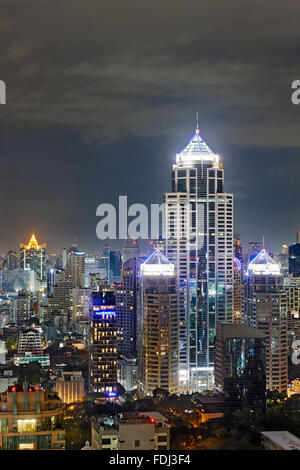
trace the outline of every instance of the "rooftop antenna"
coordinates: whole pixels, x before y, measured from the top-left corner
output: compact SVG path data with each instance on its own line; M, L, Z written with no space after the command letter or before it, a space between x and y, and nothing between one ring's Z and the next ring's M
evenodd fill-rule
M198 117L199 119L198 111L196 113L196 134L199 134L199 126Z

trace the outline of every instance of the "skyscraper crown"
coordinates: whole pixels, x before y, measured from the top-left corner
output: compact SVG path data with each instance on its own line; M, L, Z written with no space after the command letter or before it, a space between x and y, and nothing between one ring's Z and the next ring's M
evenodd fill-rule
M147 259L141 266L141 271L143 275L161 275L168 276L174 274L174 266L157 248Z
M274 275L279 275L280 273L280 264L275 262L271 257L266 251L264 248L250 263L248 267L248 271L252 272L253 274Z

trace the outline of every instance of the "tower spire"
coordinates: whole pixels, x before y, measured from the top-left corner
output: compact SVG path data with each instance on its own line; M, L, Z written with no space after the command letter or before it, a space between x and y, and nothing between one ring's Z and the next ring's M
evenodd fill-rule
M199 126L198 119L199 115L198 117L198 110L196 113L196 132L195 130L196 134L199 134Z

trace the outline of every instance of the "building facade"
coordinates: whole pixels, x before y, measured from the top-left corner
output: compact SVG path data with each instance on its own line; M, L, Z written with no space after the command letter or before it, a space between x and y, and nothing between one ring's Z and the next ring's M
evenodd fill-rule
M37 281L44 284L47 280L46 269L46 244L39 245L36 238L34 233L26 246L26 244L20 244L20 268L24 270L30 269L36 272Z

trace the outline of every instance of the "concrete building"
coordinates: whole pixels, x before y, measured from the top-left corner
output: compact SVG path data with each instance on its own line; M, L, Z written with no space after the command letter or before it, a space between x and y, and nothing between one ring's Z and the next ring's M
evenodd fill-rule
M56 390L58 395L63 403L70 404L68 403L78 402L83 400L85 394L84 385L84 380L82 376L82 372L78 371L70 372L62 371L62 375L56 381Z
M120 414L118 418L108 417L98 417L92 418L92 444L91 446L93 450L170 450L170 430L166 418L159 413L155 412L128 412Z
M0 449L5 450L56 450L65 448L65 432L62 428L62 424L63 404L56 394L47 393L38 386L29 386L25 383L23 386L17 385L8 388L8 390L0 395Z

